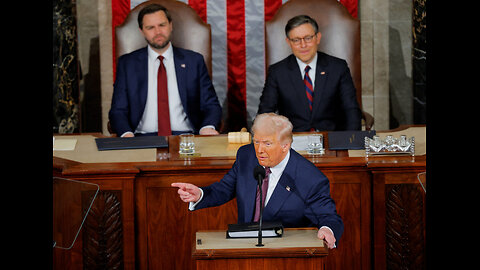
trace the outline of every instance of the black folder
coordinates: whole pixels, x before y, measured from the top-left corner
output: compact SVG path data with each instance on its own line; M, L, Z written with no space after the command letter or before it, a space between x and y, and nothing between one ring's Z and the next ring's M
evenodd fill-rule
M226 234L226 238L257 238L258 236L259 222L252 222L250 223L232 224L228 224L228 229ZM262 238L282 237L284 228L281 222L277 221L271 222L262 222Z
M130 137L124 138L120 137L108 138L97 138L95 139L97 147L99 151L108 150L134 149L155 148L164 148L168 147L168 143L165 136L144 136L140 137Z
M329 150L356 150L365 149L365 137L373 138L372 137L377 134L375 130L368 131L334 131L328 132Z

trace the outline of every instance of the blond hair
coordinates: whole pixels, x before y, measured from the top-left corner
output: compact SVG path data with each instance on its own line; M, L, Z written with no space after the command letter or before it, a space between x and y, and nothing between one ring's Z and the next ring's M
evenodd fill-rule
M264 113L256 116L251 129L254 135L256 131L260 130L273 134L277 134L278 140L282 143L292 143L293 139L292 131L294 127L287 117L273 113Z

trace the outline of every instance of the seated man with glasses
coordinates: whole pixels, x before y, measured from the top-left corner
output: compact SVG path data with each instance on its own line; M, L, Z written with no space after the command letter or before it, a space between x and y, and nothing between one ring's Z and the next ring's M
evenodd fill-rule
M287 117L292 123L294 132L308 131L361 130L361 111L356 98L356 90L346 61L342 59L317 51L317 47L321 39L321 34L318 30L317 21L306 15L298 15L289 20L285 28L286 40L293 53L281 61L269 66L266 80L260 101L258 113L276 112Z

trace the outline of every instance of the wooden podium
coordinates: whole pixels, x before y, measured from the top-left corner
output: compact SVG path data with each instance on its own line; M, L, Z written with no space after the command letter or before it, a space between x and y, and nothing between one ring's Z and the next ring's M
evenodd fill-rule
M263 247L257 247L258 238L244 238L226 239L226 231L200 231L196 232L196 237L193 249L193 258L195 261L197 270L234 269L256 270L265 269L283 269L287 270L296 269L312 269L321 270L325 269L325 258L328 254L328 249L324 241L317 238L317 228L285 228L283 237L277 238L262 238Z

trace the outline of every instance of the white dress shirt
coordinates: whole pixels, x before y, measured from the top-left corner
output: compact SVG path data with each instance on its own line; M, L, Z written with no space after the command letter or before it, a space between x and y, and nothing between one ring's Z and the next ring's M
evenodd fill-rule
M317 62L318 54L315 54L314 58L312 60L308 65L311 68L308 74L312 81L312 86L315 87L316 67ZM296 57L297 62L299 66L301 74L302 74L302 79L304 78L305 74L305 68L307 65L298 58Z
M272 194L275 189L277 184L281 177L290 157L290 151L288 151L286 156L285 157L280 163L273 167L270 167L271 172L269 176L269 181L266 198L265 201L265 207L266 207ZM201 196L199 200L196 202L190 202L189 205L189 210L191 211L195 210L195 206L202 200L203 196L203 191L200 187L201 192ZM319 228L326 228L331 231L333 235L334 235L333 231L327 226L323 226Z
M266 206L284 170L288 162L290 155L290 151L288 151L286 156L280 163L275 166L270 168L271 172L269 176L269 182L266 196L264 205ZM194 209L195 211L195 206L202 200L203 196L203 191L200 187L201 193L200 199L196 202L190 202L189 205L189 210L193 211Z
M182 131L193 130L192 126L184 110L179 94L172 47L171 42L168 48L162 55L164 58L163 62L165 66L167 75L168 95L170 120L171 130ZM159 54L153 50L149 45L148 47L148 91L145 109L143 115L135 132L138 133L149 133L158 131L157 91L157 75L160 62L158 58Z
M269 176L269 179L267 192L265 200L265 206L267 205L272 194L275 189L276 185L277 185L279 180L282 175L285 168L288 162L290 155L290 151L288 151L286 156L280 163L273 167L269 167L271 172Z

